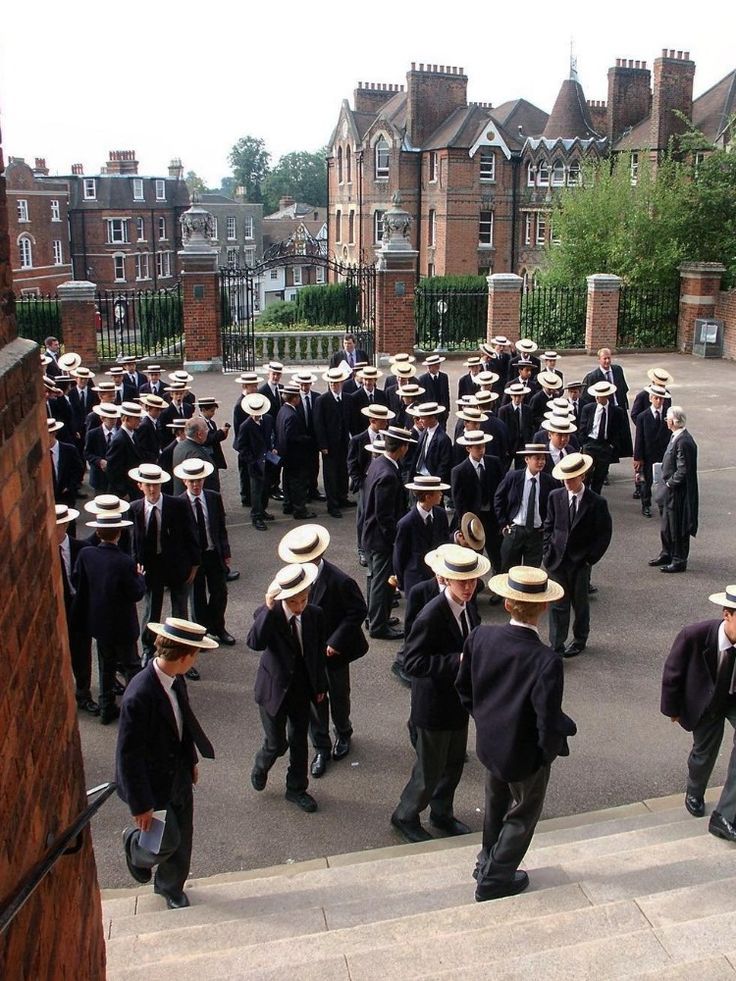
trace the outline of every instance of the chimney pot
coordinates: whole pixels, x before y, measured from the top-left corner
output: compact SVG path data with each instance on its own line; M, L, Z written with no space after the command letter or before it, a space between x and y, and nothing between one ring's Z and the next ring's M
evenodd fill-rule
M419 71L422 72L424 71L424 63L419 63Z
M681 60L682 60L683 56L683 52L682 50L678 50L677 53L677 58Z
M684 59L686 60L690 60L690 53L689 51L685 51L684 54Z
M414 71L416 70L416 62L412 62L411 65L411 70Z
M662 57L665 58L667 57L667 49L662 49Z

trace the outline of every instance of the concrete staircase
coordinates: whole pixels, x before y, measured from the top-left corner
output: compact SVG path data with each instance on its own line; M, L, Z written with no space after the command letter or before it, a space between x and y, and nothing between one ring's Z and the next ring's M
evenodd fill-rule
M716 981L736 977L736 847L707 834L707 820L688 816L680 795L540 823L525 865L532 881L528 891L518 896L477 905L471 875L480 839L477 835L414 846L404 845L255 871L216 876L188 883L190 909L169 912L149 888L103 892L109 981L257 979L285 981L375 981L379 979L459 979L463 981L550 978L596 979L626 977Z

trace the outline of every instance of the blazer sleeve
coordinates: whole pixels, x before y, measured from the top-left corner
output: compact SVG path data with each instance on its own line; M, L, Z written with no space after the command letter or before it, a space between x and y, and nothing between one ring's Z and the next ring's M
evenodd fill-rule
M131 697L122 701L116 755L118 781L124 787L126 800L132 815L136 816L145 813L154 807L154 795L145 761L147 754L146 740L150 729L150 713L145 700L138 697Z
M274 631L275 624L274 619L277 613L276 608L270 610L264 602L254 613L254 621L248 634L246 643L249 648L255 651L260 652L265 650L269 647Z
M334 631L327 637L326 646L332 647L342 655L351 656L359 649L363 654L367 649L367 644L362 629L362 625L367 615L367 605L357 582L349 576L345 576L340 585L340 602L342 609L342 617Z
M538 745L545 763L551 763L556 757L570 755L566 737L575 735L577 731L576 725L562 710L563 680L563 667L561 658L555 656L542 670L531 691L531 700L537 719Z
M466 639L461 655L459 667L455 681L455 687L462 705L469 714L473 714L472 660L472 635Z
M660 710L662 714L670 718L681 718L685 711L686 681L689 662L692 652L692 647L687 630L681 630L676 637L664 665L662 680Z
M404 657L404 671L411 677L441 680L454 684L460 664L461 651L451 652L436 652L435 644L437 640L438 622L434 615L424 618L420 616L414 623L405 646Z
M397 526L395 539L393 548L392 563L393 571L397 578L399 584L399 588L403 590L403 573L411 556L411 521L402 519ZM412 511L407 514L411 515Z
M588 562L593 565L600 561L609 547L612 536L612 521L607 502L601 495L596 503L595 522L594 531L590 538L590 550L588 558Z

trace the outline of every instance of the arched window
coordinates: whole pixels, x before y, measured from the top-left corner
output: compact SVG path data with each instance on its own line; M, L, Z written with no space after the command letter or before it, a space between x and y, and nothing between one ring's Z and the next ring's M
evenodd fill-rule
M549 186L550 178L549 165L546 160L542 159L539 162L537 166L537 186Z
M347 183L352 183L352 158L351 149L348 145L345 152L346 178Z
M343 152L342 147L338 147L337 156L337 175L338 183L341 184L343 183Z
M335 242L339 244L342 240L342 211L338 209L335 215Z
M20 265L22 269L30 268L33 266L32 247L32 241L29 235L21 235L18 240L18 243L20 255Z
M563 161L558 158L553 162L552 171L552 186L564 186L565 182L565 166Z
M577 160L573 160L570 164L568 170L568 176L567 180L568 186L578 186L580 183L580 162Z
M529 161L527 165L527 186L531 187L535 186L536 178L536 173L534 165L532 161Z
M389 146L386 140L381 137L375 145L374 151L375 153L375 179L387 179L389 176Z

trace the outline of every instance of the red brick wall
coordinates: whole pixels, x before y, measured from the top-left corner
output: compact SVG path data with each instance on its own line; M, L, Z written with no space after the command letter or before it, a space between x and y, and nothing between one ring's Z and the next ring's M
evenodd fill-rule
M495 335L506 335L512 342L520 338L520 318L521 284L519 281L518 288L495 288L491 283L489 285L486 340L490 341Z
M410 352L414 350L415 340L414 301L414 293L416 278L412 269L408 268L404 270L378 271L376 277L376 334L375 349L378 354L394 354L398 352ZM399 283L403 284L403 296L400 288L397 294L397 287Z
M652 101L652 127L650 135L650 145L652 149L666 149L672 135L685 132L688 126L675 112L681 112L687 119L692 117L692 100L695 63L689 59L689 52L663 50L662 57L655 59Z
M625 59L617 59L616 66L608 69L607 134L610 139L618 139L626 128L634 125L646 117L649 112L651 103L651 73L646 67L646 62L636 62Z
M209 361L222 355L221 336L219 322L219 285L217 272L212 270L210 262L207 268L197 269L198 261L196 257L187 257L182 263L182 292L186 357L187 362ZM195 290L200 286L203 292L201 297L195 296Z
M601 348L606 347L615 352L616 347L618 328L618 316L620 297L620 284L612 288L606 284L601 288L597 288L589 282L587 298L585 347L588 354L592 354ZM598 277L589 277L593 279Z
M736 359L736 290L722 291L718 293L715 314L715 318L724 320L724 357L731 359Z
M467 105L467 76L456 66L419 65L418 71L413 63L412 70L407 73L407 113L406 118L407 132L413 146L422 146L443 121L447 119L456 109Z
M4 746L0 759L0 897L6 897L46 850L48 840L64 829L86 805L84 776L65 623L53 510L52 483L41 388L38 348L29 341L16 338L11 299L5 187L0 153L0 442L0 580L5 585L0 617L3 653L0 659L0 728ZM0 943L0 978L99 981L105 977L105 953L101 908L90 834L87 830L81 851L62 858L20 913Z

